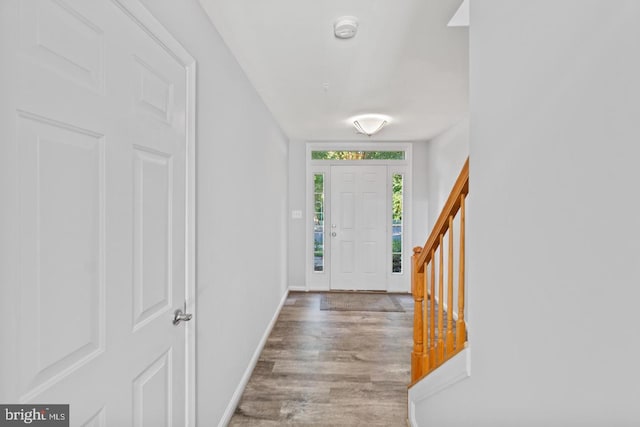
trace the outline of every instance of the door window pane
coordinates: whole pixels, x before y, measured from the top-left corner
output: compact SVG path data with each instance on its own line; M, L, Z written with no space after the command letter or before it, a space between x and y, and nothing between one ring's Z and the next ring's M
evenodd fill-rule
M314 234L313 251L314 272L324 272L324 198L324 194L325 190L324 185L324 174L314 174L314 219L313 230Z
M394 174L392 178L392 234L391 238L392 254L392 273L402 273L402 258L403 236L403 174Z

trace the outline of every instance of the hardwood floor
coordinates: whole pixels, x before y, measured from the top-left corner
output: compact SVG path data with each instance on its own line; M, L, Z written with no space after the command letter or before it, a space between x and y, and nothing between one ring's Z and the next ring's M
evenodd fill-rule
M410 295L394 295L406 312L320 311L320 293L291 293L286 302L262 353L229 426L279 426L284 425L307 426L406 426L407 406L407 386L410 380L410 354L412 346L412 329L413 301Z

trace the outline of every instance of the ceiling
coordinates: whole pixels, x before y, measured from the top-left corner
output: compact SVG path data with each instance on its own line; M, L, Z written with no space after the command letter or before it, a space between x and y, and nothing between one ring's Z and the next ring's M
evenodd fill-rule
M468 110L468 27L447 27L463 0L200 0L210 18L286 134L291 140L342 141L370 140L366 136L357 134L347 119L361 113L380 113L391 117L391 123L370 139L388 141L426 140L432 138L467 116ZM343 40L333 37L333 22L344 14L358 17L359 28L355 39Z

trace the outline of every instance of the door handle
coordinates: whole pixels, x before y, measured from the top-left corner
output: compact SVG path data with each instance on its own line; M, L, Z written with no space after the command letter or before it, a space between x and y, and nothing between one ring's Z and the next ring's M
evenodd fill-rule
M181 309L177 309L174 313L173 323L174 325L178 325L181 321L189 321L192 319L193 315L189 313L184 313Z
M335 231L331 233L332 238L333 237L336 237L337 235L337 234Z

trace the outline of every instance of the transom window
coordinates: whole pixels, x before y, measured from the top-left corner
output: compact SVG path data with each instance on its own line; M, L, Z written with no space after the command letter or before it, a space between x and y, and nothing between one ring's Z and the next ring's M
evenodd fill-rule
M405 151L341 151L311 151L311 159L314 160L405 160Z

